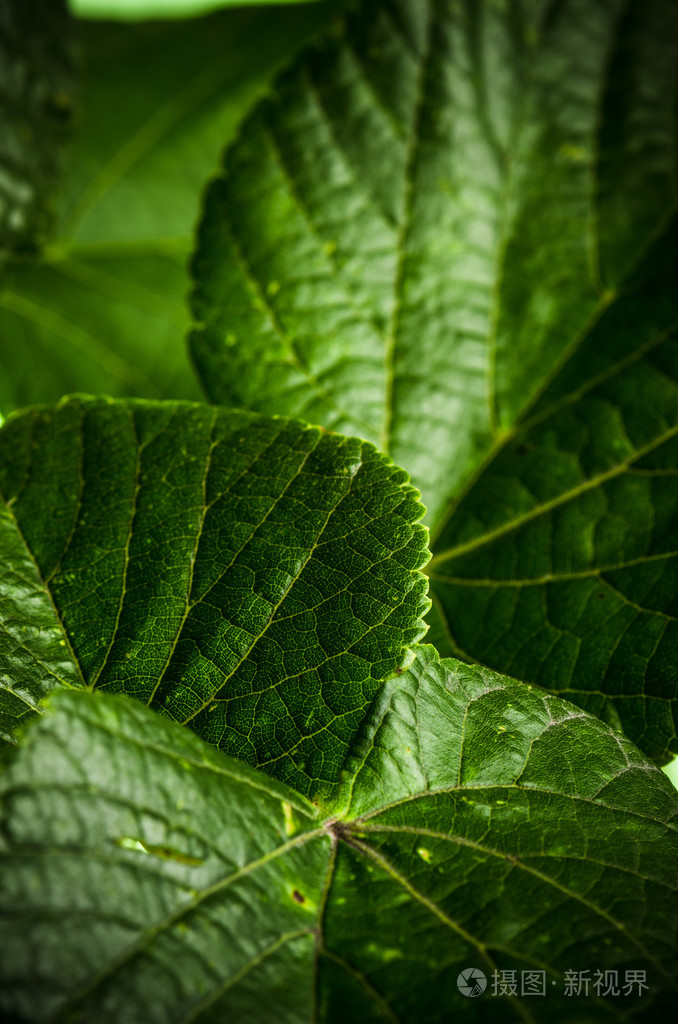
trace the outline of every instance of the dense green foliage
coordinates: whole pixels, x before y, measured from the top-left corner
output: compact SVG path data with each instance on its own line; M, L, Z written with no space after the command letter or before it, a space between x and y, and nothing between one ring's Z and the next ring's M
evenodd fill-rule
M427 506L433 556L430 570L435 638L442 653L461 654L562 694L622 729L654 758L677 752L678 696L675 543L676 479L665 471L673 465L678 417L676 345L678 254L674 71L678 62L678 7L670 0L624 6L617 2L555 5L546 19L540 3L519 5L511 18L500 4L392 2L365 5L338 38L306 55L281 80L275 95L249 118L208 193L195 263L193 355L211 400L296 416L371 439L409 471Z
M71 91L73 40L63 6L50 7L57 29L36 17L16 40L22 0L9 0L0 33L4 66L0 102L10 114L0 159L2 282L0 308L0 662L0 1015L14 1024L309 1024L662 1021L670 1018L678 987L678 793L657 766L678 750L678 578L676 574L678 383L677 3L673 0L368 0L233 11L151 24L80 24L82 108L53 241L43 245L64 130L52 100ZM211 406L201 402L183 342L192 247L190 356ZM468 995L467 970L483 972L488 990ZM289 62L261 103L255 100L283 57ZM201 191L226 143L221 169L206 189L196 234ZM23 124L42 134L33 155Z
M432 648L422 648L411 670L384 685L345 759L345 770L327 816L294 792L240 763L217 755L194 736L134 703L74 694L58 698L4 779L13 936L34 933L41 950L38 987L31 942L23 941L12 958L6 984L30 1019L61 1017L104 1024L139 1020L139 995L144 992L144 1018L158 1024L168 1020L235 1021L448 1021L450 1008L440 998L454 990L457 973L470 963L488 970L535 966L548 954L548 981L561 982L561 991L548 1000L549 1016L570 1019L561 979L576 955L610 970L642 961L651 967L652 997L616 1000L618 1014L634 1009L642 1020L668 1019L678 914L675 886L677 792L659 771L647 777L647 764L634 747L568 704L491 673L438 659ZM587 1020L615 1020L615 1005L593 1004ZM518 1011L499 1003L502 1019L521 1019ZM45 814L45 800L61 812Z

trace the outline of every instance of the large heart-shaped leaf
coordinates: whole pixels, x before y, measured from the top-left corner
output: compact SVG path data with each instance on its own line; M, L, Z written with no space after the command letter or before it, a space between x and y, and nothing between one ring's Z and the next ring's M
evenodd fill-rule
M15 264L10 284L0 296L0 408L4 412L29 404L53 401L71 391L157 398L197 399L198 393L182 340L189 321L185 298L188 287L186 267L202 184L213 167L222 144L275 69L311 32L328 21L333 5L315 4L283 12L226 11L208 18L140 26L79 23L83 70L81 115L71 151L57 236L41 263ZM55 47L60 34L50 27Z
M62 147L68 136L73 109L74 71L72 26L64 0L4 0L0 7L0 106L3 130L0 135L0 266L13 251L33 250L43 242L51 226L53 195L61 168Z
M428 557L422 507L405 473L368 443L290 421L188 404L76 399L10 417L0 433L0 495L2 499L1 666L3 730L8 737L17 719L34 712L47 691L64 684L127 693L188 725L211 743L311 793L337 781L342 755L378 686L424 632L427 581L419 570Z
M451 661L441 665L428 647L408 672L384 685L348 758L332 815L318 809L281 785L205 746L197 737L126 699L85 694L58 694L3 778L3 921L0 1005L26 1022L95 1021L99 1024L246 1021L269 1024L400 1022L404 1024L440 1024L453 1020L581 1022L669 1019L675 996L677 905L676 883L678 794L629 742L566 702L530 690L522 684ZM489 985L478 999L467 998L456 982L464 969L482 972Z
M275 95L252 114L208 193L195 262L193 356L211 400L300 416L372 439L410 472L428 508L432 537L433 636L441 648L557 690L618 725L657 759L678 748L678 646L675 578L678 276L676 97L678 9L672 0L500 4L473 0L383 0L366 4L323 49L310 51L280 79Z

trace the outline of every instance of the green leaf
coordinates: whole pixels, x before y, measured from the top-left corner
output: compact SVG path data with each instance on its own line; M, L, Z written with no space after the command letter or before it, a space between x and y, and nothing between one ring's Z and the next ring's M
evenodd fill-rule
M15 264L10 286L0 296L0 408L5 412L26 405L53 401L71 391L154 398L198 398L182 339L189 322L185 298L188 287L186 267L202 184L214 165L221 147L274 70L316 27L326 24L333 5L321 4L269 13L231 11L192 21L138 26L82 23L78 25L83 53L82 112L70 160L57 238L40 264Z
M3 501L0 505L0 548L3 570L0 586L0 743L11 743L17 726L35 713L37 702L54 689L82 685L82 679L68 642L68 638L33 558L18 530L10 508Z
M644 750L659 760L678 750L678 591L675 558L678 403L678 248L675 75L678 52L678 9L672 0L500 4L473 0L384 0L363 6L323 48L309 51L280 78L274 95L252 113L208 192L196 255L192 354L210 400L298 416L371 439L407 470L422 493L432 533L433 634L440 648L562 693L625 730Z
M663 767L663 770L676 788L678 789L678 758L676 758Z
M280 1021L297 1021L309 1005L312 985L313 933L331 837L313 824L314 808L292 791L248 767L219 755L191 734L130 701L63 693L50 714L29 734L23 755L3 777L5 823L3 887L2 1006L28 1020L50 1020L67 1015L69 1020L137 1021L141 1012L148 1022L196 1019L213 1004L230 1003L231 1020L241 1020L263 985L280 1007ZM40 953L34 958L24 928L30 931ZM37 885L31 897L24 885Z
M2 136L0 142L0 263L15 251L33 250L44 241L52 222L52 199L61 171L62 146L68 137L73 108L74 75L72 26L64 0L3 0L0 11L0 108L2 112Z
M428 557L422 507L404 472L367 443L296 422L181 403L130 402L78 398L12 416L0 431L0 495L4 504L6 538L2 551L3 637L3 728L6 733L58 683L125 693L162 711L227 752L265 769L304 792L320 792L337 779L345 751L381 680L402 663L407 648L423 635L427 582L419 570Z
M158 18L183 17L205 13L212 10L230 6L243 6L246 4L279 3L292 4L305 0L70 0L70 6L73 12L81 17L98 18L108 18L126 20L141 20L147 18Z
M128 700L81 693L58 693L3 777L3 929L0 1006L27 1022L96 1020L97 1024L241 1021L334 1024L383 1021L434 1024L455 1020L562 1022L670 1019L675 998L677 795L669 781L628 742L572 705L496 675L451 661L441 665L431 648L421 649L411 670L384 685L350 755L338 796L345 810L328 816L285 787L205 746L197 737ZM492 995L493 971L544 971L545 997L501 998ZM595 998L595 972L618 971L620 992L629 971L645 971L648 991ZM471 966L483 971L490 984L479 1000L468 1000L457 988L458 973ZM572 970L590 972L590 996L566 995L565 974Z

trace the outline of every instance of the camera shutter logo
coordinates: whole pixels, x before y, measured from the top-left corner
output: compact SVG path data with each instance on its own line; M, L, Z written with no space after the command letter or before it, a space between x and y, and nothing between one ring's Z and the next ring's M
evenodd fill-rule
M481 995L485 990L487 986L487 979L485 975L481 970L474 968L467 968L460 973L457 979L457 985L461 994L468 997L475 997Z

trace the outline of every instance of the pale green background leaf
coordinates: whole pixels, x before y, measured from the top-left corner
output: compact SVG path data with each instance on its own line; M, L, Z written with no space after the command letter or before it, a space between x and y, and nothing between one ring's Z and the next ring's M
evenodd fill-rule
M666 774L678 790L678 758L674 758L669 764L665 765L663 769Z
M411 670L384 685L350 754L337 800L345 809L328 817L279 784L213 751L192 735L128 700L84 694L58 694L3 779L3 955L0 961L4 1009L33 1021L96 1020L97 1024L252 1021L262 1024L377 1024L447 1024L448 1020L557 1022L668 1021L676 998L676 880L678 794L630 743L572 705L496 675L451 661L441 665L431 648L420 650ZM544 970L545 996L503 999L491 995L492 971ZM597 999L593 985L596 971L617 971L621 990L628 971L644 971L649 990ZM456 977L466 967L477 967L491 980L484 995L471 1001L459 993ZM564 975L571 970L590 971L590 996L566 996Z
M308 792L322 792L337 779L343 755L381 680L403 662L407 648L423 636L427 582L420 569L428 559L422 506L405 473L367 443L296 422L184 403L130 402L78 398L10 417L0 432L0 496L5 515L0 559L7 568L0 583L2 646L0 709L5 737L55 686L66 684L129 694L187 725L212 744Z
M422 493L432 531L433 637L440 648L560 692L617 725L658 760L678 750L678 580L675 563L678 404L678 174L675 145L678 8L672 0L498 4L473 0L382 0L364 4L323 47L312 49L279 79L275 94L252 113L208 192L196 250L192 352L209 398L217 402L282 412L370 438L408 470Z
M308 34L329 20L332 4L314 4L277 11L228 11L183 22L138 25L79 23L82 54L81 112L69 161L57 237L40 263L14 264L12 284L0 294L0 408L6 413L16 407L53 400L70 391L147 397L198 398L198 392L185 350L187 275L186 266L203 183L215 164L221 146L282 59L288 57Z
M251 4L267 5L282 3L286 4L304 2L304 0L70 0L70 7L74 14L89 18L113 18L123 20L141 20L147 18L180 18L192 15L197 15L229 6L245 6Z

